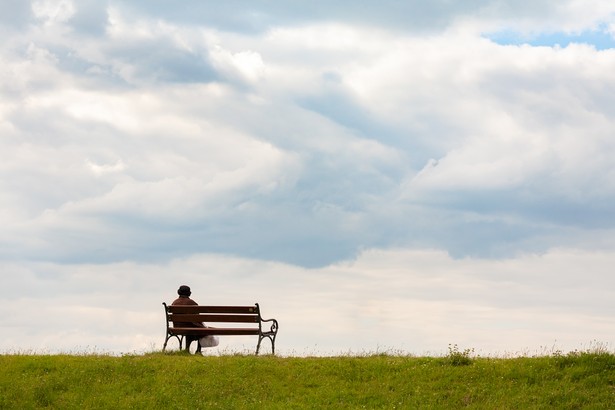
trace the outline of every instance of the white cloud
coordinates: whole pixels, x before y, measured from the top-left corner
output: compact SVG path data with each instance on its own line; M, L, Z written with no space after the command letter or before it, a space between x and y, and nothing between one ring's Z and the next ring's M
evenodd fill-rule
M211 53L212 61L213 65L226 75L232 78L237 77L248 82L255 82L262 78L265 69L265 65L259 53L249 50L233 53L224 49L220 46L215 46Z
M69 20L75 13L75 6L71 0L41 0L32 2L32 10L36 18L43 20L46 24L63 23Z
M115 173L123 171L125 167L124 163L120 160L119 160L113 164L98 164L89 160L85 160L88 166L95 175L99 176L110 173Z
M569 195L568 189L583 190L592 185L588 181L610 173L610 165L603 155L613 149L608 135L613 126L610 111L596 85L596 77L609 84L613 82L611 71L615 55L610 51L598 51L577 45L561 49L498 46L480 39L455 39L445 36L438 39L410 39L401 46L386 51L371 63L351 72L347 84L355 89L363 104L388 123L396 123L416 136L408 136L431 147L439 166L424 168L415 181L423 186L428 185L438 189L508 188L526 184L536 178L556 178L551 188L557 187Z

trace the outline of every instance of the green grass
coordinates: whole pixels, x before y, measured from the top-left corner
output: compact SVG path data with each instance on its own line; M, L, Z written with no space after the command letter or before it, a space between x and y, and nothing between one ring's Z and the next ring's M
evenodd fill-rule
M459 351L456 346L450 347L446 357L418 357L384 354L332 357L290 357L231 355L201 357L178 353L156 353L118 357L99 355L37 355L15 354L0 356L0 409L52 408L57 409L208 409L324 409L464 408L509 409L615 409L615 355L605 351L557 353L542 357L496 358L472 357L472 350Z

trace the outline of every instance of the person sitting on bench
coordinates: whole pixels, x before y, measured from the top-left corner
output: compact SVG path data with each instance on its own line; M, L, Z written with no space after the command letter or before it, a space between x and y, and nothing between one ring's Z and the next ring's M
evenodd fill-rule
M197 348L196 353L201 353L201 347L212 347L218 345L218 338L213 336L208 336L202 337L200 342L198 336L192 336L186 335L186 350L189 350L190 344L197 339ZM179 297L172 302L172 305L191 305L198 306L198 303L190 298L191 294L191 290L189 286L185 285L181 285L177 291ZM201 322L173 322L173 327L207 327Z

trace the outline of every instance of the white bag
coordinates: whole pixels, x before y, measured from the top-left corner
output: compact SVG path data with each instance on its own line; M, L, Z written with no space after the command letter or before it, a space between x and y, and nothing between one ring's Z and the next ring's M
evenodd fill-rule
M210 347L214 347L219 345L219 339L217 336L209 335L203 337L199 339L200 346L204 348Z

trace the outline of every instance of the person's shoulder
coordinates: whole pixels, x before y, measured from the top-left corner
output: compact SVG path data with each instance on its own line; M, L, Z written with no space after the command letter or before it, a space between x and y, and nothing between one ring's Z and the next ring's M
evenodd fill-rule
M172 305L198 305L198 303L191 299L186 297L182 297L178 298L172 302Z

